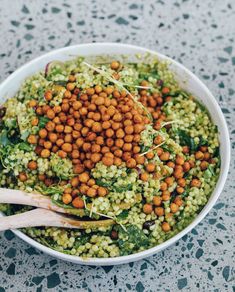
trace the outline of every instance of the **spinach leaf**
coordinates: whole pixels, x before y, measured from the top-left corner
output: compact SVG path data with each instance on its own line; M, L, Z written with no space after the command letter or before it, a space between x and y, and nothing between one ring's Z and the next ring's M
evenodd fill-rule
M74 242L74 247L77 248L80 246L84 245L89 242L91 238L91 234L87 234L84 232L82 232L81 237L77 238L76 239L75 244Z
M57 80L59 81L54 81L54 84L59 85L65 87L66 87L67 83L67 81L63 80Z
M214 151L214 157L219 157L220 152L219 147L216 147Z
M108 187L112 187L110 186L114 183L111 181L107 181L105 182L100 179L97 179L95 180L97 185L99 186Z
M127 231L124 231L121 226L117 226L119 234L121 234L121 232L124 236L128 236L128 239L126 240L119 239L117 242L119 246L121 254L122 255L127 255L133 252L138 251L140 247L144 247L146 249L149 245L149 240L148 238L143 231L136 226L134 225L125 226Z
M8 137L8 133L6 129L5 129L1 131L0 136L0 145L5 146L6 146L11 144L11 142Z
M39 121L38 125L39 129L40 129L44 128L47 123L49 120L49 118L42 116L43 117L39 117Z
M128 210L124 210L117 216L115 217L119 220L123 220L127 218L129 213L129 211Z
M24 142L20 142L22 143L18 144L18 147L20 150L31 151L32 149L29 143Z
M141 150L140 152L143 153L149 150L151 148L148 146L142 145L140 146Z
M203 146L208 144L207 140L206 140L201 136L200 135L198 147Z
M40 191L43 195L52 195L61 194L63 193L63 189L60 187L52 186L50 187L42 186L37 188L39 192Z
M132 184L129 184L125 186L112 186L111 189L116 192L119 193L127 191L132 189Z
M181 129L179 129L176 131L176 135L178 135L180 140L180 142L182 145L183 146L189 146L190 150L193 152L195 152L197 149L197 145L195 143L193 138L185 131Z

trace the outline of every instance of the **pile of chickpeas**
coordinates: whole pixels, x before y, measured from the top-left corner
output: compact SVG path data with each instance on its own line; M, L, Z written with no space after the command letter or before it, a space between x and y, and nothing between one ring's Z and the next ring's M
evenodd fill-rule
M94 179L90 177L90 172L100 160L106 166L114 165L119 166L124 162L128 168L136 168L139 164L144 165L139 178L146 183L151 175L157 179L167 174L160 174L156 172L156 164L149 161L157 154L162 162L173 169L173 174L162 181L160 185L161 196L154 196L152 203L143 204L143 211L146 215L154 212L156 216L172 217L184 203L181 197L185 190L186 181L183 175L195 166L195 160L200 161L201 170L206 170L209 164L213 162L206 146L202 146L195 154L195 159L185 160L183 156L177 155L173 162L170 158L170 153L159 146L164 141L161 135L155 136L154 143L157 148L142 155L140 145L140 135L150 121L146 111L135 102L132 96L128 95L126 91L121 91L112 86L102 87L98 85L94 87L81 91L75 84L76 79L74 75L70 75L62 101L61 105L49 106L50 102L53 98L53 91L49 90L45 92L45 100L47 104L39 107L34 99L30 101L29 106L35 108L37 116L45 116L49 119L44 128L40 129L38 135L29 135L28 143L36 145L35 152L43 158L48 158L53 153L57 153L59 157L71 159L75 176L68 182L72 187L65 189L62 199L65 204L71 204L77 208L84 208L84 201L77 195L81 194L89 197L106 196L109 191L105 188L97 185ZM152 116L154 129L160 130L162 123L166 118L162 108L163 103L169 101L172 97L166 95L171 91L166 87L162 87L161 93L150 94L146 89L139 90L139 100ZM177 195L170 204L170 213L166 214L163 205L163 201L170 201L171 195L169 189L176 182L176 189ZM119 62L115 61L110 64L112 69L117 71L114 77L118 80L118 71L121 66ZM44 175L39 175L39 179L47 185L51 184L52 180ZM195 177L190 183L192 187L200 187L201 181ZM31 170L37 170L37 162L31 160L27 167ZM166 232L172 228L165 220L162 224L162 230ZM186 156L190 151L189 146L183 146L183 152ZM36 116L32 121L33 126L38 125L39 120ZM148 81L142 81L140 85L144 88L148 86Z
M82 92L75 86L75 76L70 74L61 105L53 106L48 105L53 98L53 91L49 90L45 92L45 99L48 103L42 106L37 106L37 101L31 100L29 105L35 108L37 116L44 116L49 119L44 128L40 129L38 135L29 135L28 142L36 145L35 152L43 158L48 158L53 153L57 153L60 158L70 158L73 164L73 170L76 175L70 182L72 187L71 189L67 189L63 196L63 202L66 204L72 203L76 208L84 207L83 202L76 197L78 193L86 195L90 197L101 196L105 196L108 192L106 188L96 185L95 180L90 177L90 171L100 161L107 166L115 165L119 166L124 162L128 168L134 168L139 164L143 164L146 158L140 155L141 149L139 145L140 139L140 134L144 129L146 124L151 123L145 112L125 91L120 91L111 86L102 88L101 86L97 85ZM37 169L37 162L31 161L28 166L31 170ZM118 62L114 62L110 65L112 69L118 69ZM37 125L39 120L38 118L34 118L31 125ZM40 179L48 183L48 179L41 175Z

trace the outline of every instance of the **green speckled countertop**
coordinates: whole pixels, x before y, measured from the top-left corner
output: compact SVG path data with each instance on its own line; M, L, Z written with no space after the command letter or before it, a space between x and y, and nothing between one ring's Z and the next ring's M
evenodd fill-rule
M235 182L234 178L235 146L235 24L235 0L177 0L173 1L155 0L111 0L89 0L85 1L53 0L49 1L13 0L0 0L0 80L2 80L17 68L33 58L53 49L78 43L111 41L135 44L154 49L179 61L201 78L217 98L229 125L232 143L232 161L228 182L218 201L210 213L195 229L172 246L152 257L135 263L113 267L96 267L82 266L64 262L53 258L34 249L16 237L9 231L0 234L0 292L7 291L136 291L235 291Z

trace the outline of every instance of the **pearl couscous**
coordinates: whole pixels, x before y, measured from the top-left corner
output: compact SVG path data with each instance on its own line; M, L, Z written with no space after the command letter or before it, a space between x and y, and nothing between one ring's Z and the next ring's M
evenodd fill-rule
M83 58L79 58L62 63L57 61L48 64L44 72L40 72L26 79L21 88L13 98L9 98L0 108L0 187L24 190L28 192L38 192L51 197L53 204L73 210L80 220L91 218L95 221L101 219L112 219L110 225L82 230L48 227L22 229L26 234L43 244L63 253L85 257L113 257L135 253L156 246L178 233L192 221L206 204L216 184L220 169L219 145L217 127L213 124L207 111L194 97L180 88L167 64L155 59L148 63L142 55L138 62L132 63L125 61L100 62L93 61L92 65ZM8 215L28 210L32 207L10 205L1 205L1 210Z

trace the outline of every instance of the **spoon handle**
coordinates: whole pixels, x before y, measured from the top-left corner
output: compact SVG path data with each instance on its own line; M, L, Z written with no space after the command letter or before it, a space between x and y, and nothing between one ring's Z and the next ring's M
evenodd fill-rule
M110 219L106 220L88 221L81 221L73 219L52 211L44 209L38 208L33 210L23 213L10 216L7 216L0 218L0 231L11 229L24 228L29 227L50 226L68 228L84 229L91 228L106 227L114 224L115 222Z
M63 213L67 213L66 209L59 207L55 205L51 202L51 198L49 196L45 196L41 194L37 193L27 193L23 191L19 190L10 189L0 188L0 203L16 204L33 206L56 211L57 212Z

